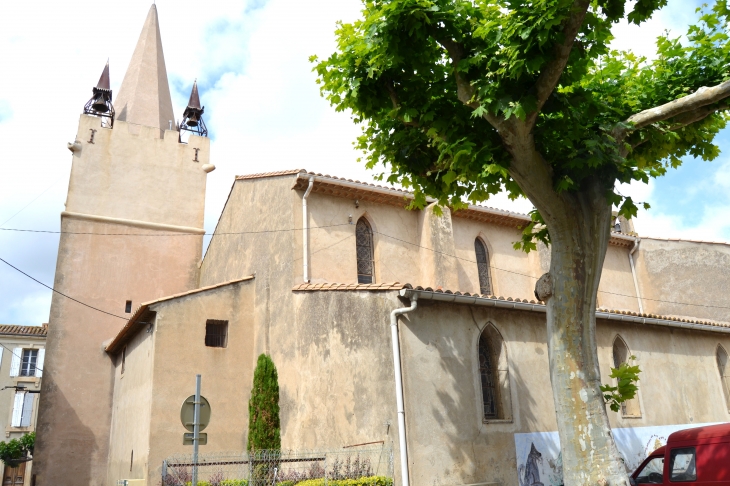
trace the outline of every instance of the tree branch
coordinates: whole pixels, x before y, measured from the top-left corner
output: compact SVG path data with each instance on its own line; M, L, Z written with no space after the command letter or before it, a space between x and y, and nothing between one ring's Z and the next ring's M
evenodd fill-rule
M685 114L688 121L680 120L681 126L685 126L701 119L718 110L720 106L712 107L711 111L701 116L704 112L699 109L718 102L730 96L730 80L713 87L702 87L694 93L657 107L651 108L631 116L625 122L626 126L617 127L613 130L613 134L617 141L621 142L629 133L655 123L667 120ZM702 117L692 120L695 116Z
M465 55L465 50L463 45L451 39L438 36L438 32L434 32L433 37L447 52L452 61L457 88L457 95L459 100L464 104L474 109L478 108L480 104L474 100L475 89L468 80L458 69L458 65ZM488 113L483 116L493 127L499 131L503 128L503 119Z
M384 82L387 91L388 91L390 99L394 109L397 110L400 108L400 102L396 91L392 81L386 79ZM398 118L407 126L411 126L418 127L421 125L416 122L408 122L403 119L403 117Z
M563 33L564 39L562 43L555 46L554 58L545 67L541 72L536 82L535 87L537 102L537 109L528 115L526 122L529 127L533 127L537 119L538 114L545 103L554 90L566 66L577 35L584 20L590 4L590 0L575 0L572 7L573 12L564 24Z

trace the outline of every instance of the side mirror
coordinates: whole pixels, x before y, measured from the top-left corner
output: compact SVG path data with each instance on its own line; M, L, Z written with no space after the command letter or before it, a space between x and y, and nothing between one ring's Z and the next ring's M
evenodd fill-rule
M630 476L629 478L631 486L637 486L636 480L632 477Z

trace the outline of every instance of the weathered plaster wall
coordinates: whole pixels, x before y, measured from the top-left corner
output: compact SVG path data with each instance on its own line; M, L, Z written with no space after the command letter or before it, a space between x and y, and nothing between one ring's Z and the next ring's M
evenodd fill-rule
M151 307L157 314L153 331L155 342L154 349L155 357L152 371L151 423L149 439L150 454L147 470L148 485L156 484L160 477L162 460L175 453L192 454L192 446L182 446L183 435L186 431L180 422L180 408L184 400L195 393L195 374L202 374L202 394L210 403L212 412L210 425L204 431L208 436L208 445L201 447L201 452L241 451L246 449L248 422L248 402L253 379L254 357L254 316L255 280L249 280L156 304ZM207 319L228 320L228 340L226 348L204 346ZM133 355L129 355L127 363L137 358Z
M107 485L114 486L119 479L144 479L147 473L150 449L151 404L154 393L153 386L153 368L155 359L154 334L143 329L155 329L153 323L151 328L140 324L141 329L126 346L124 351L112 359L115 366L114 377L113 408L112 412L107 479ZM154 323L154 314L148 313L144 320L148 322Z
M519 240L521 233L517 228L481 223L456 216L453 219L454 237L459 269L459 291L481 294L474 245L475 239L479 237L486 244L490 260L490 274L492 286L492 295L533 299L534 283L544 272L540 270L540 261L538 252L526 253L514 250L513 243Z
M81 145L81 151L75 152L65 211L197 228L203 228L204 200L207 173L201 167L209 162L210 142L207 137L191 136L187 144L178 143L178 131L164 130L164 138L160 138L160 129L133 124L117 120L114 129L101 128L101 118L81 114L76 139ZM93 143L90 143L92 130L96 130ZM199 162L194 162L196 147Z
M728 306L730 290L730 245L721 243L705 243L642 238L636 262L641 294L644 301L645 312L666 315L692 316L697 318L730 321Z
M383 440L387 445L398 444L397 415L395 401L392 349L390 335L389 314L392 309L403 306L394 292L367 292L295 292L291 319L273 325L271 331L272 344L271 355L279 370L282 441L283 448L304 449L340 449L345 446ZM399 468L396 452L396 475Z
M609 246L607 250L602 272L598 295L598 306L603 308L625 310L639 312L638 302L629 260L629 250L623 247Z
M544 319L544 314L421 302L417 311L407 316L400 326L404 369L408 439L413 484L465 484L496 481L506 485L518 485L513 433L557 430L550 382ZM621 334L642 367L641 392L642 417L638 419L623 418L608 412L613 427L641 426L728 421L730 417L725 407L718 371L714 359L717 344L730 345L730 336L725 334L678 330L656 326L627 325L598 321L598 342L603 382L609 382L613 340L616 334ZM513 421L484 423L481 417L480 386L478 371L477 339L487 322L491 322L505 339L508 353Z
M99 485L106 479L112 403L114 365L101 344L114 337L124 323L125 301L132 300L134 309L142 302L196 288L198 281L198 264L202 249L202 236L149 228L135 223L118 224L77 218L76 213L153 223L202 228L205 191L205 173L200 166L207 161L207 150L200 151L198 164L192 161L192 146L198 142L205 150L207 139L193 140L190 145L179 145L176 132L167 131L164 140L154 136L147 128L118 122L113 130L101 129L98 118L82 115L77 136L82 149L74 153L67 205L61 219L61 234L54 286L56 290L116 316L106 315L56 294L52 298L44 380L40 403L35 464L38 485ZM89 143L90 128L98 129L93 144Z

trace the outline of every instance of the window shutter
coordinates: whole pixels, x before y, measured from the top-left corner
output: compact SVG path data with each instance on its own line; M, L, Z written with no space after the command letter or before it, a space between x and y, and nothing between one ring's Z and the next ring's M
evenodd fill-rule
M32 418L33 409L33 405L34 395L26 392L23 402L21 421L20 423L21 427L26 427L30 426Z
M12 357L10 371L10 376L15 377L19 376L20 370L21 358L23 350L22 348L14 348L12 353Z
M35 376L38 377L42 377L42 372L44 365L44 363L45 349L39 349L37 358ZM1 358L1 353L0 356Z
M12 416L11 427L19 427L21 422L24 399L25 392L16 392L15 396L14 405Z
M4 348L0 347L0 367L1 369L2 359Z

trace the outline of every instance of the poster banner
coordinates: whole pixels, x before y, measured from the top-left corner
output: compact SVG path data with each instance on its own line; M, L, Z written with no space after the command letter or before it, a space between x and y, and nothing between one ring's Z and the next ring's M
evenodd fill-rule
M515 434L515 443L517 463L517 469L520 486L559 486L563 485L562 472L562 461L558 431L554 432L543 432ZM666 444L667 439L670 434L679 430L714 424L713 422L703 424L682 424L674 425L612 429L617 446L624 459L628 473L632 473L651 452Z

